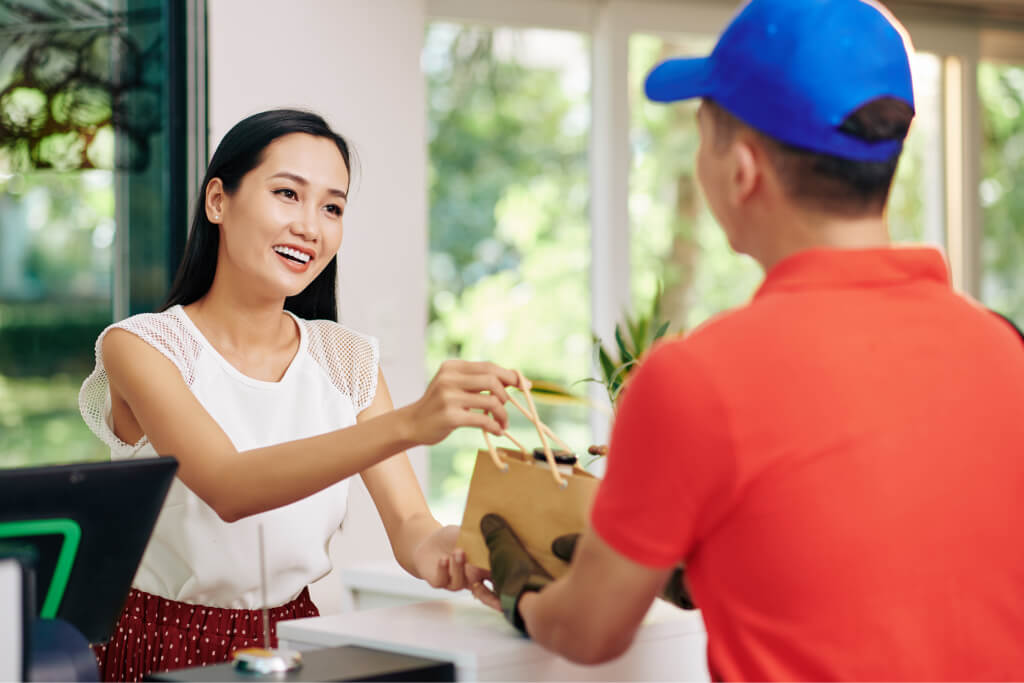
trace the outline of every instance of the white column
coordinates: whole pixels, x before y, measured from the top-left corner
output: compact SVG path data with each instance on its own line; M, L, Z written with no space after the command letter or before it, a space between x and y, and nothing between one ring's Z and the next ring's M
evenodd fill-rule
M980 152L982 145L980 125L980 107L977 91L977 57L969 54L945 57L943 70L945 146L947 239L949 263L954 288L977 297L980 293L980 248L982 224L982 211L978 197L978 189L981 175Z
M596 13L592 39L592 119L590 153L591 215L591 297L592 329L608 345L614 346L614 326L630 308L630 250L628 205L630 162L629 136L630 120L628 97L628 31L617 17L617 6L603 5ZM591 423L596 443L605 443L609 422L604 415L593 411ZM600 386L592 385L592 396L599 401L603 393Z

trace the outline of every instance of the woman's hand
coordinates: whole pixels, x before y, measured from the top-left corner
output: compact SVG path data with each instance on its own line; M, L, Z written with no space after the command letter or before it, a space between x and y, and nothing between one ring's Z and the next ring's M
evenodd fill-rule
M443 363L420 399L403 409L407 417L407 433L413 442L426 445L436 444L445 438L456 428L466 426L480 428L499 436L507 428L508 418L504 405L508 398L504 386L515 386L518 380L515 372L492 363L449 360Z
M425 538L414 551L413 560L417 574L433 587L454 591L469 589L474 597L486 605L500 611L500 603L496 595L483 584L484 580L490 579L490 572L486 570L467 563L465 553L462 549L456 548L459 532L459 526L450 525L442 527Z

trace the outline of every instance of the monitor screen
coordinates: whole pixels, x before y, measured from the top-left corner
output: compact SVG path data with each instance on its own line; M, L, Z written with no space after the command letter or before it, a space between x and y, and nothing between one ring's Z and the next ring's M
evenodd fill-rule
M106 642L119 614L178 466L175 458L166 456L118 461L0 470L0 542L32 545L36 553L35 603L41 618L58 617L72 624L92 643Z

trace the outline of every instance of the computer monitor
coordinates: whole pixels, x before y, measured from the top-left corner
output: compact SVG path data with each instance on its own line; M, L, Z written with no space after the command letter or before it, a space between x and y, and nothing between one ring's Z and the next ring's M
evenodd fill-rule
M74 625L92 644L108 641L177 469L178 462L171 456L116 461L0 470L0 542L30 545L36 550L36 605L41 618L57 617Z

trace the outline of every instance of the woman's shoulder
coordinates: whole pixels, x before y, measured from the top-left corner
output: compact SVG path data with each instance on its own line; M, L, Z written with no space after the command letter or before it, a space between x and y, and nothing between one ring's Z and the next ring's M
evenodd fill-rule
M299 322L305 327L308 353L327 375L338 390L352 397L357 413L370 404L376 392L380 358L379 342L376 337L362 333L330 320L308 320L299 318Z
M104 341L112 330L121 330L137 337L168 359L177 367L186 383L191 387L195 376L196 359L201 348L197 339L176 308L162 312L137 314L112 324L102 331L95 343L96 364L92 372L84 381L79 393L79 405L82 416L92 431L111 448L115 457L128 457L146 441L145 437L136 444L126 444L115 435L109 422L110 383L107 373ZM149 359L138 359L143 363Z
M201 350L201 342L180 311L180 307L176 306L163 312L137 314L114 323L103 330L96 342L97 359L102 359L103 339L113 330L122 330L134 335L172 361L186 375Z
M141 313L133 315L111 324L107 329L120 328L130 331L173 330L180 330L184 328L184 321L179 313L181 306L175 306L164 311Z
M319 319L315 320L297 319L305 326L309 342L310 353L314 355L320 354L330 357L337 357L355 360L363 359L376 360L379 354L379 343L376 337L352 329L340 323L329 320Z

